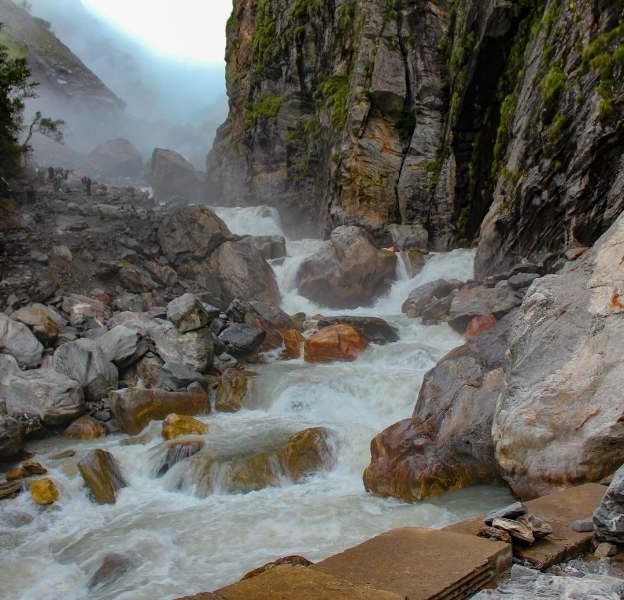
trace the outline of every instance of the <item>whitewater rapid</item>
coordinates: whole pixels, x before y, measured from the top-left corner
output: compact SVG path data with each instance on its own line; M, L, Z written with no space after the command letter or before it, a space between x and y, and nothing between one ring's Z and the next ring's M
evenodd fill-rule
M145 445L121 446L122 434L78 445L57 437L29 445L61 488L61 500L48 510L34 506L27 494L0 504L0 598L46 600L171 598L214 589L238 579L244 572L285 554L303 554L311 560L319 560L391 528L406 526L438 527L510 502L507 490L483 485L414 505L374 497L364 492L361 473L369 460L369 440L387 426L411 414L423 376L443 355L462 342L460 337L445 325L427 326L401 315L400 307L410 290L422 283L444 276L467 280L472 276L472 254L466 250L432 256L419 276L410 280L400 263L394 287L371 308L347 311L351 314L382 316L400 329L401 341L382 347L373 345L353 364L308 365L301 360L275 362L257 367L248 408L236 414L215 414L202 418L211 427L205 442L218 449L252 445L281 431L294 432L317 424L331 428L339 437L337 468L298 485L289 484L241 495L218 493L199 499L191 482L177 490L180 480L173 468L163 479L154 477L154 452L161 442L159 422L148 427L149 440ZM73 462L52 461L49 456L71 446L81 452L98 446L111 451L119 461L130 486L121 491L115 506L99 506L90 502ZM288 242L288 258L273 265L283 297L283 309L290 313L337 314L298 296L294 280L298 265L323 243L317 240ZM282 235L278 213L273 209L258 207L246 209L216 209L235 234ZM113 584L90 591L86 585L104 556L112 551L130 556L134 567Z

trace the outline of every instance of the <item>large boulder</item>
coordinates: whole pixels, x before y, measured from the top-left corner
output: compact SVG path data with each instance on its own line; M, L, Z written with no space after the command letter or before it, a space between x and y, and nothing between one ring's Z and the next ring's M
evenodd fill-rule
M378 296L388 290L391 283L395 276L397 258L394 252L379 249L374 246L365 230L355 226L340 226L331 233L330 239L317 253L303 261L297 274L297 283L300 294L313 301L332 308L350 308L371 305Z
M599 541L615 543L620 545L624 544L624 465L617 470L600 504L594 513L593 519L595 534Z
M89 452L78 464L78 468L81 475L91 494L92 499L99 504L115 504L118 490L128 486L114 457L108 451L97 449Z
M354 361L368 346L368 341L352 327L345 324L337 324L320 330L319 332L305 340L304 347L304 358L306 362L317 363L327 363L337 361Z
M110 400L112 411L117 423L121 430L131 435L139 434L152 420L162 420L172 413L191 416L210 413L210 399L208 394L191 392L169 392L139 388L128 389L111 392Z
M18 362L26 367L35 367L42 363L43 346L27 326L22 323L12 320L4 314L0 312L0 352L13 356Z
M144 172L144 163L143 158L140 153L130 141L122 138L117 138L103 143L98 146L88 155L88 159L93 169L101 176L107 178L132 178L134 179L142 177Z
M282 345L283 339L283 333L292 327L292 321L289 315L276 306L260 302L251 301L245 305L244 321L249 325L259 330L264 331L265 337L261 347L264 351L278 348Z
M196 330L206 326L210 322L211 317L200 300L193 294L187 293L171 301L167 307L167 317L176 327L180 333L184 333Z
M260 348L266 336L265 332L252 326L242 323L234 323L226 328L219 336L219 340L225 347L228 353L235 357L242 358L256 353Z
M286 240L283 236L275 235L270 236L250 236L249 239L253 245L266 260L271 260L283 258L287 255Z
M152 155L150 170L150 180L156 201L162 204L182 204L201 203L205 202L207 194L206 176L197 171L189 161L177 152L166 149L156 148Z
M223 287L223 294L228 303L235 299L246 301L256 301L272 305L280 306L281 298L273 270L248 238L237 241L229 241L222 244L210 257L209 266L210 270L219 277Z
M356 316L345 316L325 317L318 321L318 328L330 327L339 324L345 324L350 326L366 339L370 343L382 345L399 341L398 330L386 321L378 317Z
M16 419L5 414L0 414L0 459L17 455L22 451L24 443L24 434L22 424Z
M153 340L157 353L166 363L180 363L193 370L202 373L207 372L212 365L214 356L214 346L212 334L208 328L204 328L181 334L172 323L162 322L161 324L149 330L149 336Z
M80 384L84 389L86 399L90 401L102 400L112 389L117 388L118 378L118 371L114 364L108 360L107 356L96 341L86 338L64 344L58 347L54 355L54 369Z
M53 369L40 369L27 371L10 373L0 377L0 400L4 400L8 415L16 417L26 416L39 418L47 426L56 426L64 424L80 416L85 410L84 398L81 384L65 375Z
M149 345L137 330L121 325L113 328L96 339L97 344L102 350L108 361L113 363L121 368L127 367L137 362L140 358L146 354L149 349Z
M541 496L563 487L598 480L616 470L624 461L624 421L620 391L624 386L624 373L621 362L624 345L624 270L621 265L624 252L624 215L600 239L593 248L558 274L546 276L535 281L524 300L510 339L505 385L498 402L492 430L500 472L521 499Z
M232 238L232 235L224 222L213 212L206 208L195 206L185 206L168 211L160 221L158 229L158 240L163 252L171 264L178 267L183 267L191 263L202 262L225 241Z
M498 324L496 329L483 334L449 353L425 376L412 417L393 425L374 438L371 444L371 462L363 474L366 490L382 496L392 496L408 501L422 500L427 497L474 484L490 482L497 478L497 468L491 436L491 427L497 399L503 385L503 367L509 332L513 316L511 315Z
M402 306L402 312L411 318L426 317L428 312L446 298L447 300L445 311L449 309L452 301L451 294L462 285L460 281L456 280L451 280L439 279L424 284L411 291L408 297Z

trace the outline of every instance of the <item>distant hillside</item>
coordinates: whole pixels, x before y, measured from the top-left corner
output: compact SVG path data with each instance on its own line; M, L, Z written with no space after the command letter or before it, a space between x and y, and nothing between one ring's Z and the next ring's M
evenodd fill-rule
M0 0L0 21L3 25L0 34L0 42L8 47L11 55L27 58L34 79L40 83L39 93L43 96L50 94L62 102L79 103L82 107L92 110L120 111L125 105L76 55L55 36L46 21L33 17L28 11L8 0Z

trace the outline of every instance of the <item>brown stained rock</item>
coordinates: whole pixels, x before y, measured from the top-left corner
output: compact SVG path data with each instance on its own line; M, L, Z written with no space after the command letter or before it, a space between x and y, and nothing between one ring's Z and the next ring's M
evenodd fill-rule
M217 383L216 390L215 409L220 412L237 412L242 408L247 397L251 378L255 377L255 373L245 370L230 368L224 371Z
M107 428L100 422L89 416L83 416L72 423L63 433L64 437L71 439L87 441L106 436L108 432Z
M50 456L49 458L52 460L60 460L68 458L72 458L76 453L77 452L73 449L67 449L67 450L60 452Z
M23 487L21 481L17 480L4 483L0 483L0 500L12 498L16 496L23 491Z
M295 555L279 558L276 561L270 562L247 573L240 579L242 580L249 579L262 574L276 567L283 565L308 567L312 565L313 563L303 556Z
M510 534L506 531L502 529L490 526L485 526L476 534L480 537L500 541L511 544L512 542L512 538Z
M31 497L35 503L41 506L46 506L52 504L58 500L60 495L57 486L51 479L46 478L31 482L30 489Z
M284 354L285 358L290 359L297 359L302 356L305 339L299 330L295 329L291 329L283 332Z
M19 465L9 470L5 476L7 482L19 480L38 475L44 475L49 471L38 462L30 461L26 461Z
M368 343L355 329L348 325L340 324L325 328L320 331L306 340L304 346L304 357L306 362L319 363L326 363L338 361L353 361L363 352L367 349Z
M265 333L265 337L260 348L261 351L269 351L280 347L283 342L283 332L292 328L291 318L283 311L276 306L270 305L265 303L252 301L247 304L245 314L244 320L246 324Z
M321 467L331 469L335 464L335 441L329 430L319 427L304 430L289 437L287 444L278 452L278 458L285 472L291 480L298 482L319 471Z
M410 248L401 252L401 256L404 262L409 277L412 278L422 271L427 261L427 254L421 250L416 248Z
M45 343L52 342L58 338L59 334L59 323L57 319L61 318L45 305L37 304L33 304L22 308L11 314L11 318L24 324L30 327L37 338Z
M109 452L99 449L89 452L78 464L78 469L91 493L92 499L99 504L115 504L117 491L127 485L120 471L117 462Z
M173 413L191 416L201 414L206 414L210 412L209 394L189 392L168 392L161 390L154 390L139 388L131 388L114 392L110 395L112 411L119 427L126 433L133 435L140 433L144 427L154 420L161 420Z
M186 415L170 414L164 419L162 427L162 435L165 440L170 440L174 438L189 435L202 435L208 432L208 426L202 422L192 417Z
M362 316L345 316L325 317L318 319L318 328L321 329L339 324L344 324L353 328L370 343L374 343L379 345L383 345L395 342L399 340L398 330L385 320L378 317Z
M497 323L496 317L491 314L486 315L480 315L473 318L469 323L464 336L467 340L475 337L487 331L489 331L495 328Z

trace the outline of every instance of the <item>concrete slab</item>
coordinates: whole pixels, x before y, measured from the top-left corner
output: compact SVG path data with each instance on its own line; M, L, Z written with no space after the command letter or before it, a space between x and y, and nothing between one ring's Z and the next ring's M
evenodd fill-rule
M307 567L283 565L271 569L259 575L213 592L212 595L198 595L192 600L404 600L404 598L394 593L375 589L369 586L360 586L329 574Z
M511 547L507 544L447 531L413 528L406 528L390 531L314 565L311 570L319 570L354 583L392 592L407 600L442 600L468 597L482 588L493 584L509 570L512 559Z
M579 519L590 517L600 502L606 490L605 486L598 484L586 484L581 486L566 489L525 503L530 511L548 522L553 528L553 534L531 546L524 546L514 543L513 553L516 558L537 569L546 569L555 564L581 554L590 549L593 533L579 533L569 528L572 522ZM443 529L449 532L475 535L484 524L481 518L458 523Z

